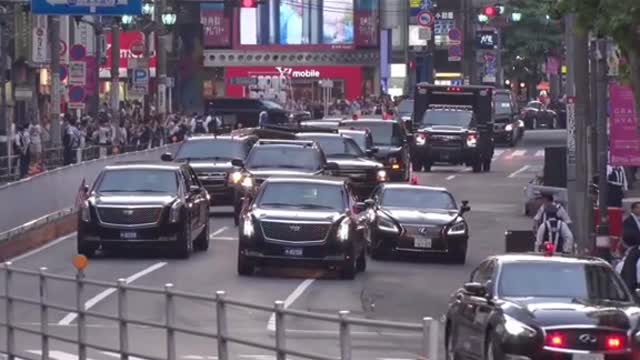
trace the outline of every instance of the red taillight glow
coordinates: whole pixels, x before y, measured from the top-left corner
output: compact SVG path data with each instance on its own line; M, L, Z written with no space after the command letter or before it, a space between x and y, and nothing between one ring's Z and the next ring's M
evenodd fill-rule
M619 336L608 336L606 339L605 344L608 350L617 350L622 348L624 343L623 338Z
M555 251L555 245L550 242L545 242L543 245L543 251L545 256L552 256Z
M354 114L353 116L352 114L352 120L358 120L358 115Z
M554 347L564 347L565 345L565 339L563 335L555 333L555 334L552 333L547 336L547 346Z
M467 136L467 140L470 141L478 140L477 139L477 135L473 134L471 134Z
M462 88L458 87L448 87L447 90L449 92L462 92Z

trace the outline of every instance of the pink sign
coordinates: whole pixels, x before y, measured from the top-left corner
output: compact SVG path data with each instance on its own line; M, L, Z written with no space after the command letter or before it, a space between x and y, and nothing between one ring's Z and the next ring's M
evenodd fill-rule
M203 40L205 48L212 48L229 47L231 44L231 27L229 18L225 16L224 10L207 7L205 6L210 4L204 4L201 8L201 21L203 32Z
M548 57L546 61L545 67L545 71L547 75L556 75L559 73L560 67L560 60L556 57Z
M361 47L378 47L378 18L376 12L366 11L356 11L354 15L355 20L354 22L355 26L354 27L356 46Z
M609 88L610 104L610 131L609 135L610 149L610 164L614 166L640 166L640 138L637 127L637 118L635 110L635 103L632 90L628 87L615 84L610 84Z

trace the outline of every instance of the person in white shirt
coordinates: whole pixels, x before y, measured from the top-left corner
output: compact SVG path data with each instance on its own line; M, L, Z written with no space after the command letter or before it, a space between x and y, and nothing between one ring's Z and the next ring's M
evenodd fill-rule
M535 246L535 250L539 252L544 242L549 242L553 244L556 251L570 254L574 252L574 237L568 225L558 217L557 209L553 208L548 208L545 212L545 216L546 220L539 226L536 236Z
M556 210L557 217L569 226L572 222L568 213L561 204L555 202L552 194L544 193L542 196L543 203L539 208L534 218L534 231L537 231L538 227L547 220L546 217L546 210L549 208L555 208Z
M607 204L610 207L622 207L623 205L622 201L624 196L624 192L628 190L628 185L624 168L620 166L612 166L608 165L607 168L608 199Z
M38 164L40 162L41 156L43 150L42 145L42 133L43 133L41 125L37 123L35 124L31 124L28 129L30 137L30 148L31 160L34 164Z
M633 291L638 288L639 288L638 279L640 279L640 249L637 245L632 247L628 248L622 260L616 265L615 270L621 277L631 291Z

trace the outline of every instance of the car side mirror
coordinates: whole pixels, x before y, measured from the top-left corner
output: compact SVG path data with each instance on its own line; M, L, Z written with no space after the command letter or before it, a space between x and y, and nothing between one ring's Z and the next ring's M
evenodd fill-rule
M198 194L202 192L202 188L196 185L191 185L189 188L190 193L194 194Z
M169 152L168 152L161 155L161 160L164 161L169 162L174 160L173 155Z
M366 151L365 151L367 156L372 156L378 152L380 150L377 148L368 148L370 149L366 149Z
M469 204L469 201L465 201L467 200L463 201L462 200L462 204L460 210L461 213L465 213L471 210L471 207L467 204Z
M244 165L244 161L239 159L233 159L232 161L231 159L231 164L236 167L243 167Z
M365 202L359 202L354 205L353 209L356 214L358 214L364 211L368 208Z
M337 163L333 162L330 162L326 164L324 168L326 170L334 171L339 169L339 165Z
M463 288L465 292L472 296L481 297L485 297L487 294L487 288L482 284L475 282L470 282L465 284L464 284Z
M364 205L365 204L367 208L372 208L375 204L375 200L371 199L367 199L364 201Z

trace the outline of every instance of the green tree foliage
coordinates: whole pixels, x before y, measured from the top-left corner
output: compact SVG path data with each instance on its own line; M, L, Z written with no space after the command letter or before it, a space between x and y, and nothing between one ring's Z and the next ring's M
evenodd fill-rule
M548 7L538 0L513 0L508 3L507 12L519 12L523 15L520 22L510 22L503 30L503 63L508 77L525 81L531 84L537 84L542 78L541 66L548 55L562 55L562 33L558 22L548 19Z

